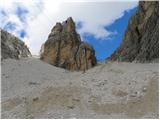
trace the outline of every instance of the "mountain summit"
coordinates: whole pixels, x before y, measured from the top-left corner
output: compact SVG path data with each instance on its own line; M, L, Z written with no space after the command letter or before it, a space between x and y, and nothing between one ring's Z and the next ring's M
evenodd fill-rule
M94 49L90 45L86 43L81 41L80 35L76 32L75 25L75 24L72 18L70 16L67 20L62 23L56 23L56 24L51 31L51 32L48 37L48 40L42 45L41 50L41 57L40 59L48 63L58 67L64 68L70 70L85 70L90 68L96 65L97 61L96 60L95 53Z

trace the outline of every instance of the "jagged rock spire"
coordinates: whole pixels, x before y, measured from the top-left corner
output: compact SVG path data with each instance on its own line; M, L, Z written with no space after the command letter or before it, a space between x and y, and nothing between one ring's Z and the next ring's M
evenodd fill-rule
M51 31L51 32L49 35L48 39L44 44L42 48L43 48L41 55L41 60L42 60L50 64L70 70L85 70L90 68L96 65L97 60L96 62L95 52L93 48L88 44L81 41L80 36L76 31L75 24L72 18L70 16L67 20L62 23L56 23L56 24Z

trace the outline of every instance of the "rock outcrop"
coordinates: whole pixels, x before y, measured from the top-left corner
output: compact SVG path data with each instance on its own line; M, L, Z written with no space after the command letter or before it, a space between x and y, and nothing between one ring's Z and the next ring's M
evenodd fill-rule
M113 53L109 59L109 60L116 61L123 61L130 62L134 61L139 62L145 62L158 61L159 57L159 2L157 1L140 1L139 4L139 6L135 14L130 18L128 26L123 39L122 43L118 49Z
M1 58L2 60L5 59L9 58L14 59L18 59L23 57L27 57L31 56L31 54L28 48L23 41L22 41L13 35L4 30L0 29L1 39Z
M68 19L61 24L62 23L56 23L56 24L51 31L51 32L49 35L48 39L42 46L40 52L41 56L40 59L46 62L55 66L67 69L72 71L73 70L85 70L90 68L96 65L97 61L96 62L95 52L93 48L88 44L84 42L81 41L80 36L76 31L75 28L75 24L71 17L68 18Z

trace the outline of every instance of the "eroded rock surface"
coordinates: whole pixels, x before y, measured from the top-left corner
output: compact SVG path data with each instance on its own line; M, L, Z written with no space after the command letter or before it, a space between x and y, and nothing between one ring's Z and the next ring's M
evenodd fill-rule
M96 60L95 53L94 49L90 45L86 43L81 41L80 35L76 32L75 28L75 24L71 17L68 18L68 19L61 24L62 23L56 23L56 24L51 31L51 33L50 33L47 41L42 45L40 53L41 54L41 58L40 59L46 62L55 66L64 68L70 70L85 70L90 68L96 65Z
M135 14L130 18L128 26L123 39L122 43L118 49L113 53L109 59L115 61L115 60L120 61L133 62L131 61L144 62L158 61L159 55L159 5L158 1L140 1L139 4L139 6Z
M6 58L18 59L23 57L27 57L31 56L31 54L28 48L23 41L20 40L20 39L9 33L8 32L1 29L0 28L1 38L1 59L8 59Z

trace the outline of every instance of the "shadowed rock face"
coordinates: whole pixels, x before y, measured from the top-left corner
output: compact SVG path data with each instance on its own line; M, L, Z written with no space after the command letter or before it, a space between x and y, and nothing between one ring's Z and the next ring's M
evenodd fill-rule
M158 61L159 55L159 5L158 1L140 1L139 4L139 6L135 14L130 18L128 26L123 39L122 43L118 49L113 53L109 59L109 60L118 61L123 61L130 62L134 61L141 62L145 62Z
M1 59L8 59L6 58L18 59L23 57L27 57L31 56L31 54L28 48L24 43L24 42L19 39L6 31L5 31L1 29L0 28L1 38Z
M51 32L49 35L48 39L42 46L40 51L41 57L40 59L46 62L55 66L64 68L70 70L85 70L90 68L96 65L97 62L96 61L95 52L93 48L88 44L81 41L80 36L76 31L75 28L75 24L71 17L68 18L68 19L61 24L62 23L56 23L56 24L51 31Z

